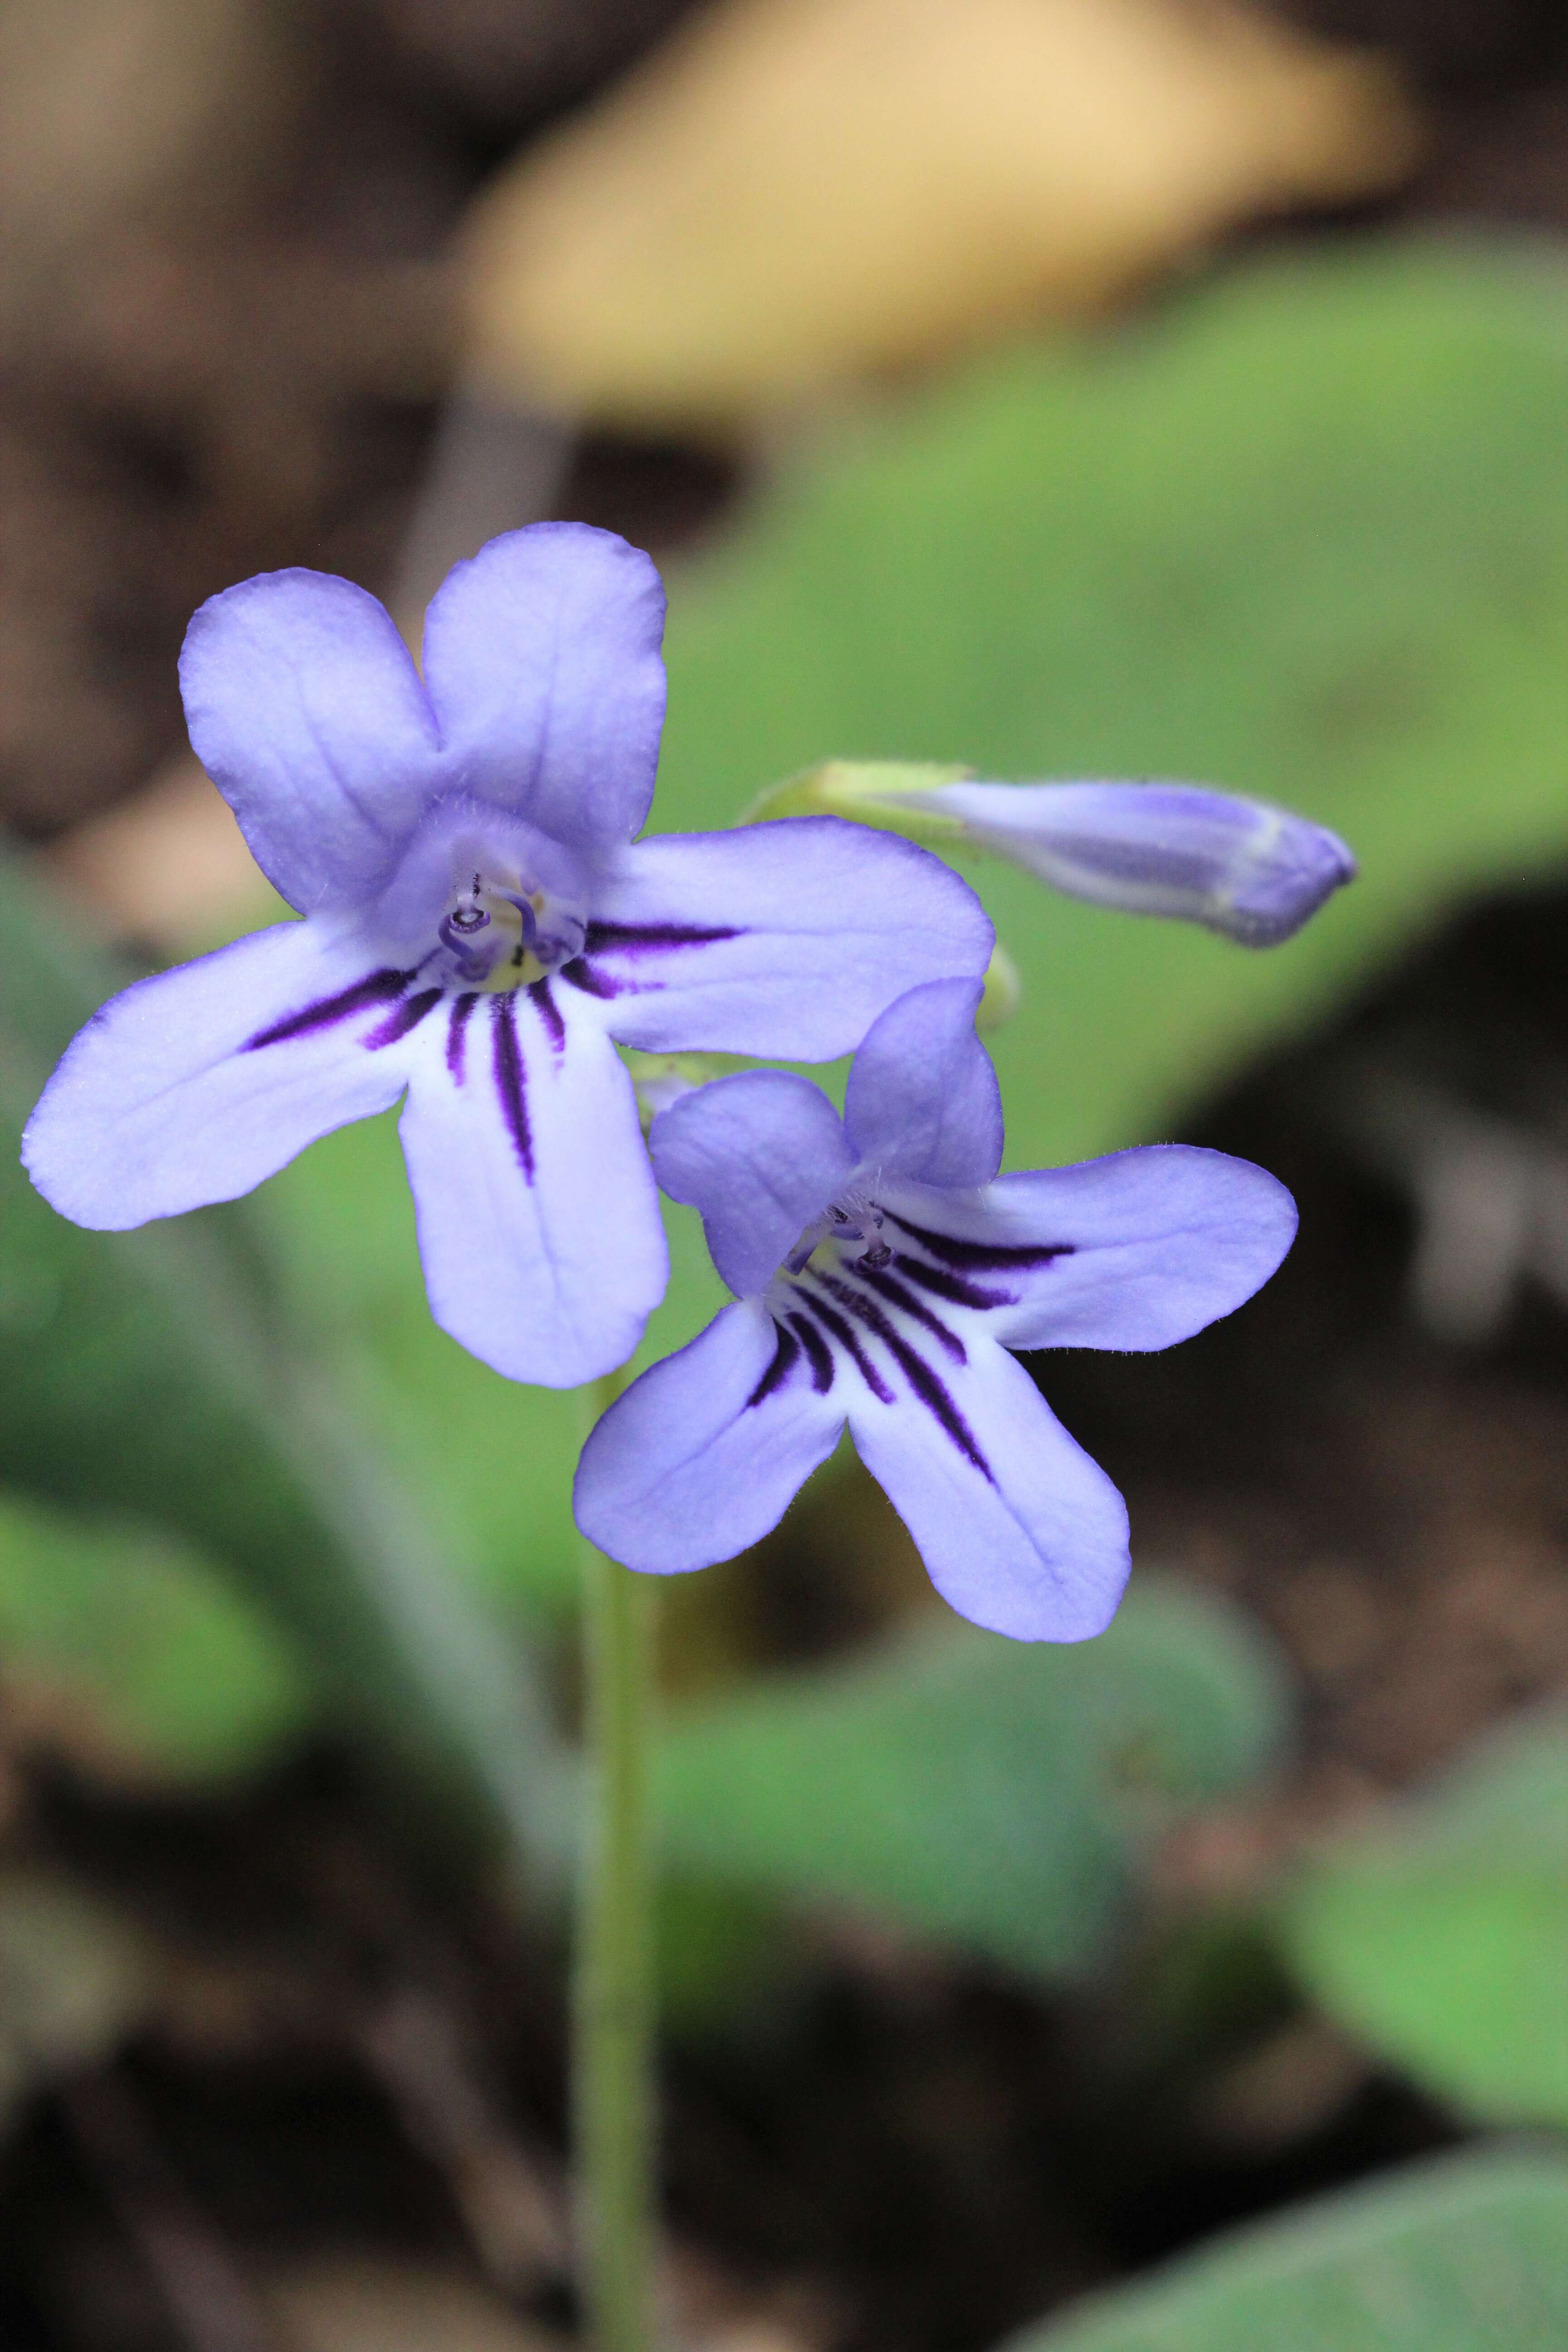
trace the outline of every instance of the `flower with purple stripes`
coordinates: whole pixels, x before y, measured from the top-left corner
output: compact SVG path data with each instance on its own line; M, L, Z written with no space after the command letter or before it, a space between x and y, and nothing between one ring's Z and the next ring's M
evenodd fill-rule
M194 617L180 666L191 739L268 877L301 916L124 991L93 1018L67 1053L28 1123L23 1155L35 1182L59 1211L89 1228L121 1229L246 1192L319 1136L406 1097L400 1125L433 1314L466 1348L511 1377L563 1387L598 1376L629 1354L668 1278L665 1244L633 1089L615 1042L658 1053L722 1051L806 1060L836 1057L910 983L984 970L991 929L967 886L913 845L829 817L633 841L649 809L664 708L663 592L650 560L612 533L556 522L506 534L448 575L426 614L422 677L381 604L348 581L299 570L264 575L215 596Z
M700 1210L713 1261L737 1298L689 1346L645 1372L595 1425L578 1468L574 1507L588 1538L635 1569L661 1574L692 1570L728 1558L763 1536L848 1425L858 1452L911 1531L934 1583L954 1609L976 1623L1021 1639L1076 1640L1100 1633L1114 1612L1128 1570L1126 1512L1117 1489L1059 1425L1012 1350L1066 1346L1141 1350L1166 1348L1239 1306L1274 1272L1291 1243L1297 1218L1289 1192L1258 1166L1209 1150L1171 1145L1128 1150L1078 1166L998 1177L1003 1125L994 1073L972 1025L980 989L953 979L915 987L876 1021L852 1064L843 1119L810 1081L776 1071L729 1076L687 1095L653 1122L653 1164L666 1192Z

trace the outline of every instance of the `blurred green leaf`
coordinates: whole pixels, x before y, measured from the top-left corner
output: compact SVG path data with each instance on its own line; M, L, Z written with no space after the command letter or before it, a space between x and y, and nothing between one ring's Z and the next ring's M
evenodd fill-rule
M1414 2165L1226 2235L1127 2289L1094 2297L1067 2318L1010 2339L1005 2352L1552 2352L1568 2338L1568 2161L1556 2153L1481 2149Z
M78 1699L108 1748L158 1774L205 1778L253 1761L299 1727L305 1711L303 1680L296 1661L264 1616L205 1560L154 1528L132 1522L85 1519L59 1509L24 1502L0 1496L0 1674Z
M140 2025L156 2000L156 1953L130 1919L60 1873L12 1866L0 1873L0 2127L7 2126L23 2100L41 2084L102 2062L123 2037Z
M1228 275L1119 335L1023 349L940 388L787 473L738 534L672 583L669 716L657 815L665 828L731 822L755 793L827 758L963 762L992 777L1187 776L1285 803L1342 831L1361 857L1363 877L1286 948L1255 955L1191 929L1071 904L994 861L969 868L1025 978L1024 1011L994 1042L1008 1114L1010 1165L1070 1159L1161 1133L1259 1042L1310 1020L1468 889L1531 876L1568 855L1568 274L1552 257L1428 244L1363 244Z
M236 1206L116 1235L84 1232L55 1214L28 1184L12 1151L0 1165L0 1479L30 1494L79 1507L125 1511L175 1529L228 1570L289 1639L314 1686L372 1757L430 1809L453 1806L536 1855L554 1840L544 1808L554 1750L531 1702L525 1659L508 1651L449 1576L386 1465L369 1459L319 1370L289 1344L268 1304L267 1255L258 1226ZM0 919L8 982L0 1017L0 1119L15 1137L58 1050L121 977L77 951L70 919L27 867L0 864Z
M665 1854L672 1870L885 1911L921 1931L973 1947L1008 1965L1052 1975L1084 1968L1102 1948L1128 1891L1130 1861L1139 1840L1186 1806L1252 1779L1278 1750L1287 1708L1274 1665L1240 1617L1209 1594L1141 1579L1107 1634L1074 1648L1012 1643L997 1636L945 1628L862 1663L789 1677L673 1724L660 1759Z
M1429 2088L1485 2117L1568 2124L1568 1717L1518 1727L1489 1740L1425 1797L1405 1804L1388 1825L1329 1848L1310 1866L1284 1912L1287 1949L1304 1982L1329 2011Z
M657 1888L656 1929L658 2010L661 2033L676 2038L701 2038L730 2024L756 2020L759 2005L774 1997L810 1965L808 1940L792 1932L792 1923L778 1898L731 1879L686 1878L665 1872Z

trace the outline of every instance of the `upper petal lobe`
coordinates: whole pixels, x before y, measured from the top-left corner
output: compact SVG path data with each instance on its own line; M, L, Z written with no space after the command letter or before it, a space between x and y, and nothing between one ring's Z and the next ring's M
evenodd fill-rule
M376 599L347 581L303 569L255 577L207 600L190 623L179 663L191 744L232 807L255 859L282 896L300 911L365 900L385 879L435 788L437 748L434 717L416 672L390 617Z
M854 1160L837 1113L825 1095L809 1081L789 1073L752 1071L719 1079L693 1090L655 1119L648 1139L658 1184L673 1200L699 1208L714 1265L738 1298L763 1292L805 1226L825 1208L853 1169Z
M137 982L102 1007L68 1049L27 1124L22 1155L36 1185L59 1212L89 1229L118 1230L246 1193L322 1133L390 1107L406 1082L406 1045L397 1030L398 1003L409 976L384 969L354 934L319 921L281 923L189 964Z
M668 1280L668 1259L653 1178L641 1137L633 1087L592 1010L563 1004L552 982L509 995L464 994L449 1000L420 1034L400 1132L416 1206L417 1232L431 1308L437 1322L466 1349L510 1378L557 1388L574 1386L607 1372L632 1353Z
M993 948L992 927L969 887L938 860L909 842L828 816L780 820L715 834L658 836L627 848L609 866L600 884L584 957L568 975L608 1005L611 1031L620 1041L653 1051L710 1050L825 1060L854 1050L879 1013L908 990L926 981L982 976Z
M570 844L603 849L629 841L645 820L651 801L665 703L665 677L661 655L665 592L650 559L614 533L572 522L548 522L502 535L451 572L431 603L425 625L425 671L439 725L447 772L452 782Z
M779 1329L762 1306L751 1301L728 1307L692 1343L644 1373L590 1433L574 1487L575 1515L584 1535L612 1557L647 1573L681 1573L731 1558L771 1530L805 1479L833 1450L844 1423L843 1404L814 1385L799 1342Z
M1000 1164L1004 1138L1000 1089L989 1057L973 1027L983 990L979 982L942 981L911 990L888 1009L872 1026L852 1063L847 1088L845 1123L856 1153L865 1163L933 1187L971 1188L989 1181Z

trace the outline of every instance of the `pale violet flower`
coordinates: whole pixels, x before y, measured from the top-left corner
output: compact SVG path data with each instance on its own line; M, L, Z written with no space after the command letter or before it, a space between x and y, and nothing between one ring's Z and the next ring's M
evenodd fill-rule
M700 1211L714 1263L737 1298L688 1347L644 1373L594 1428L576 1475L575 1513L590 1539L636 1570L687 1571L732 1556L764 1535L847 1423L858 1453L910 1528L935 1585L957 1612L979 1624L1021 1639L1077 1640L1104 1629L1128 1574L1127 1517L1118 1490L1058 1423L1012 1350L1068 1346L1141 1350L1166 1348L1236 1308L1274 1272L1291 1243L1297 1216L1285 1188L1253 1164L1198 1148L1152 1146L1058 1170L997 1176L1004 1131L995 1076L972 1026L980 990L970 981L918 985L876 1021L852 1064L843 1119L810 1081L781 1072L740 1073L689 1093L653 1122L654 1167L667 1192Z
M1293 935L1356 871L1354 857L1338 835L1305 818L1267 803L1189 783L1095 782L1022 784L959 781L880 796L908 809L958 821L953 847L966 843L1009 859L1063 893L1118 910L1190 920L1250 948L1276 947Z
M842 1055L910 983L984 970L991 929L967 886L914 845L830 818L634 841L650 805L664 706L663 592L650 560L609 532L554 522L504 535L448 575L426 617L423 679L381 604L347 581L297 569L253 579L210 600L193 619L180 668L192 740L269 879L301 916L130 988L98 1013L68 1051L28 1123L23 1157L39 1191L81 1225L117 1230L247 1192L321 1134L406 1098L400 1124L432 1312L461 1344L510 1377L563 1387L602 1374L630 1353L668 1279L666 1248L632 1086L614 1041L660 1053L714 1050L809 1060Z

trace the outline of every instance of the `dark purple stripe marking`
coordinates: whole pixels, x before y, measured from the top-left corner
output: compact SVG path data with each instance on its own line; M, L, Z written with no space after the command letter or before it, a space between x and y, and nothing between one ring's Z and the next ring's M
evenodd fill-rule
M526 1100L526 1071L513 1017L513 996L509 993L492 997L493 1071L502 1116L525 1179L531 1184L534 1172L534 1160Z
M987 1462L949 1391L930 1365L900 1335L873 1300L830 1276L822 1277L826 1286L887 1347L905 1374L916 1397L928 1408L950 1439L991 1484L996 1484Z
M885 1270L868 1267L863 1262L847 1269L857 1277L903 1311L934 1337L952 1361L962 1366L968 1361L963 1340L901 1282Z
M931 1266L905 1254L896 1254L894 1261L900 1274L949 1303L980 1308L994 1307L1016 1303L1016 1293L982 1287L945 1269Z
M399 1041L418 1026L443 998L444 991L434 987L405 999L373 1031L361 1042L366 1051L379 1050Z
M775 1350L771 1361L746 1401L746 1410L756 1406L784 1384L801 1352L799 1344L793 1333L781 1323L775 1323Z
M464 1084L466 1061L466 1034L468 1025L479 1000L476 992L464 992L452 1003L446 1050L446 1066L456 1086Z
M827 1331L849 1354L871 1391L883 1402L890 1404L895 1402L894 1393L865 1350L850 1324L822 1298L814 1293L806 1294L799 1293L802 1305L808 1307Z
M742 935L742 928L667 924L628 925L590 921L586 929L584 952L589 956L605 952L631 953L661 952L683 948L723 942Z
M1012 1245L971 1242L925 1229L885 1208L883 1214L936 1256L954 1266L997 1270L1011 1266L1026 1267L1047 1265L1058 1257L1075 1254L1076 1245L1070 1244Z
M584 958L580 957L561 967L559 977L581 992L606 1001L614 999L637 984L617 982L603 973L595 972Z
M240 1050L256 1050L330 1027L371 1006L398 996L416 973L384 968L332 997L315 1002L251 1036Z
M820 1394L826 1394L831 1390L834 1374L834 1362L831 1351L818 1331L806 1317L793 1315L788 1318L805 1350L811 1366L814 1390Z
M742 928L670 924L626 925L592 921L587 925L583 953L563 967L560 975L579 991L606 1001L663 984L627 977L621 980L594 967L590 958L604 954L641 957L726 941L744 935Z
M528 993L538 1011L554 1053L559 1057L564 1050L566 1031L564 1020L551 993L550 982L547 977L529 985Z

